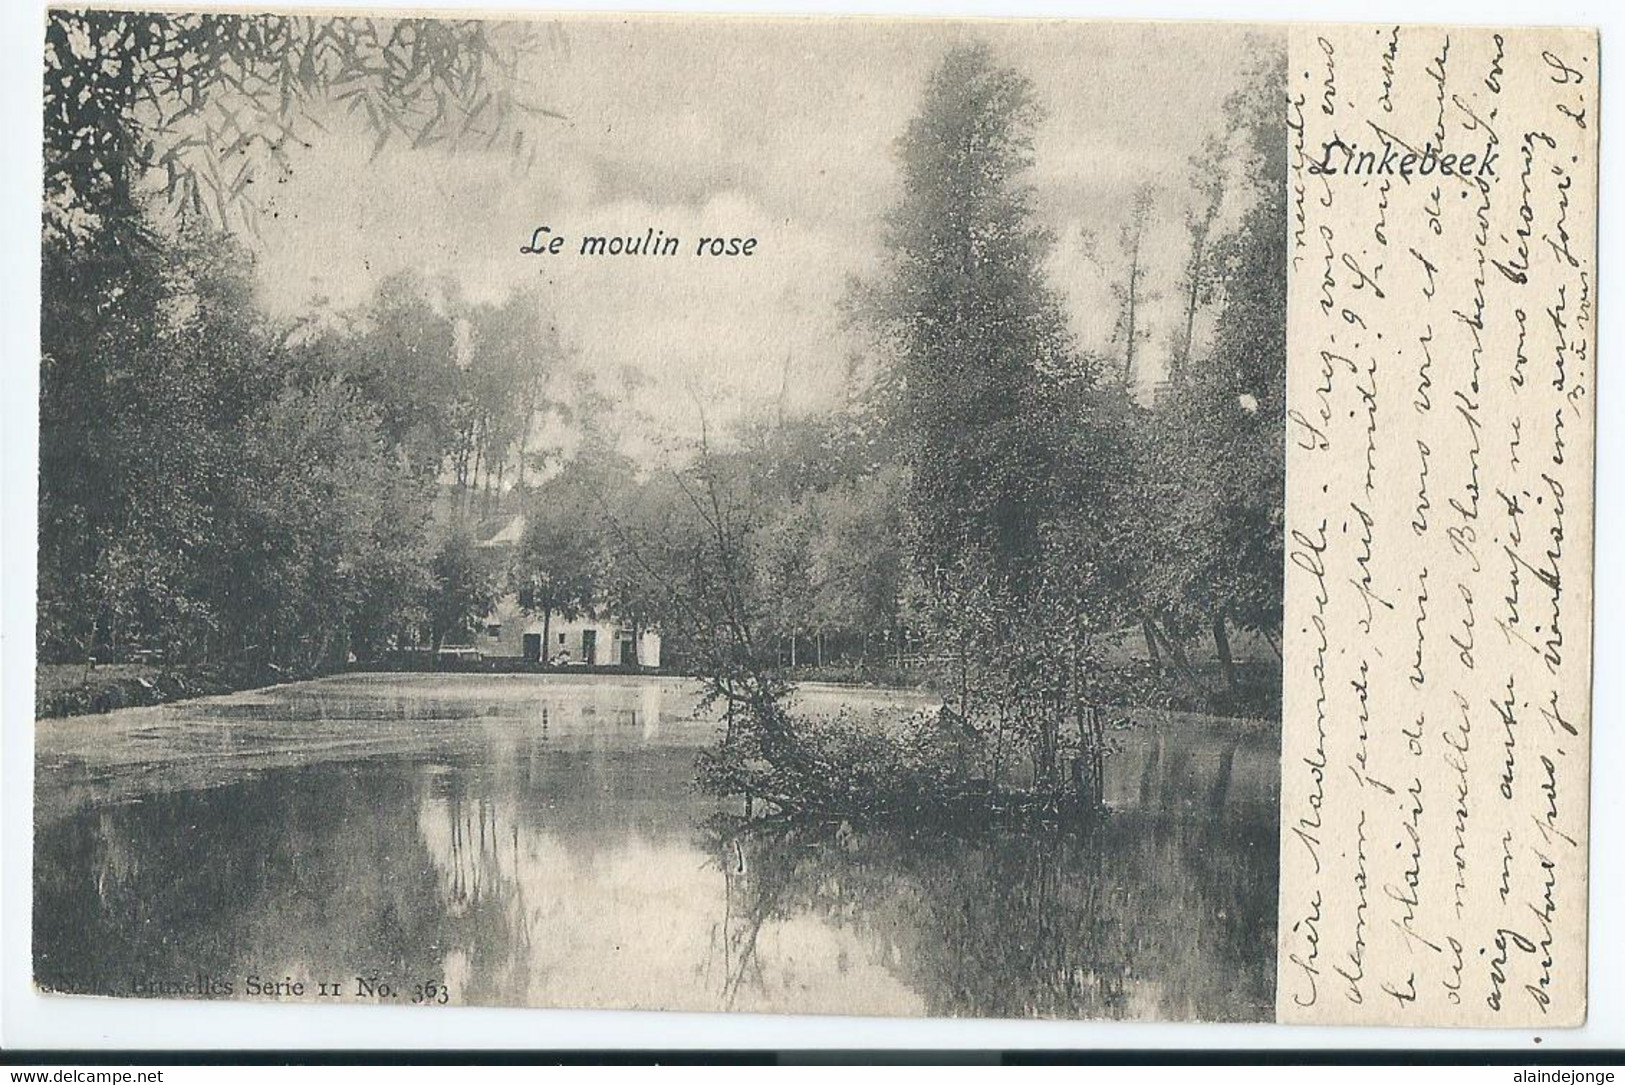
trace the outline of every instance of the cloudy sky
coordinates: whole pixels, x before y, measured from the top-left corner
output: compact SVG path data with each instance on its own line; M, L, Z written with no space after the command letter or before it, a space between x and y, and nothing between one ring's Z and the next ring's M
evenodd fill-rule
M370 140L340 123L292 159L292 175L277 187L257 247L266 302L279 313L295 314L321 295L340 305L362 300L379 277L406 268L452 277L474 299L499 299L520 285L535 284L580 361L606 377L631 366L646 380L637 404L671 437L694 434L702 402L714 423L785 396L792 410L837 400L850 347L839 308L851 278L878 267L880 216L900 196L893 145L916 110L929 69L957 42L980 39L1033 79L1048 116L1037 136L1035 183L1040 213L1058 237L1051 268L1082 345L1104 349L1113 323L1107 275L1086 256L1083 235L1091 231L1110 250L1134 187L1147 180L1160 189L1152 238L1153 286L1166 288L1150 351L1153 379L1174 322L1173 284L1182 255L1188 158L1221 124L1221 105L1259 50L1281 47L1269 33L1215 24L1170 24L574 17L545 24L528 95L564 117L536 127L544 145L529 170L518 168L508 151L422 150L393 145L373 160ZM759 238L755 256L729 260L537 257L518 252L539 225L563 234L570 254L584 234L639 234L650 227L693 243L702 234Z

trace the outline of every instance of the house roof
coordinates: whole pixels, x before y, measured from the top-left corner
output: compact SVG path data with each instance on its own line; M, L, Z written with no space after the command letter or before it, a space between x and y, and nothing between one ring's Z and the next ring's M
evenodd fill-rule
M505 525L491 535L477 542L477 546L484 548L515 547L521 542L525 527L525 517L521 514L516 514L508 519Z

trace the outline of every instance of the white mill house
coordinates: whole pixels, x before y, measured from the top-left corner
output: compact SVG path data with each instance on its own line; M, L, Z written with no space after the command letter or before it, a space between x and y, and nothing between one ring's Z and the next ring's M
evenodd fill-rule
M563 665L659 667L661 659L661 635L653 629L637 628L610 615L591 617L565 618L555 612L547 621L541 614L528 614L520 607L516 596L511 593L502 596L476 630L473 646L486 658L510 658ZM482 549L510 551L516 548L523 536L525 521L523 515L515 515L499 532L477 544Z

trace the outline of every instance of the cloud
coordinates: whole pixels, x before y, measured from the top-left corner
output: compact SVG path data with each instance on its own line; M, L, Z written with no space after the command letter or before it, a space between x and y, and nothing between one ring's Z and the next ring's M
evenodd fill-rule
M1105 23L571 18L550 23L550 50L532 73L532 95L567 118L538 125L536 163L521 171L505 152L463 148L414 152L395 143L373 160L366 135L339 122L293 160L293 175L275 188L258 260L269 305L293 313L321 294L342 305L359 301L384 274L405 268L451 278L473 299L496 300L522 284L536 284L583 364L607 376L634 369L648 379L636 403L665 435L693 434L704 401L715 423L776 402L783 388L793 410L830 402L839 395L850 344L839 307L851 275L872 274L880 259L881 215L898 197L893 144L914 113L927 73L949 44L980 38L1031 75L1048 115L1036 138L1036 207L1059 241L1050 267L1081 343L1100 349L1110 335L1109 274L1081 257L1078 235L1092 229L1109 251L1135 185L1149 179L1163 190L1149 248L1154 279L1171 284L1180 264L1187 158L1220 123L1222 102L1253 45L1235 28ZM684 240L682 257L581 257L574 250L583 234L641 234L650 227ZM758 238L755 256L728 259L687 256L698 236L719 234ZM543 224L566 236L567 257L523 256L518 249Z

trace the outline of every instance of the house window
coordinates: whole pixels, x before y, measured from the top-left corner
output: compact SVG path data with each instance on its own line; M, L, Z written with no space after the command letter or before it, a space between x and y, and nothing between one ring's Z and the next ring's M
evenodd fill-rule
M486 632L488 637L495 640L501 636L502 626L498 623L486 625Z
M558 634L558 642L561 646L566 642L566 634L562 632Z

